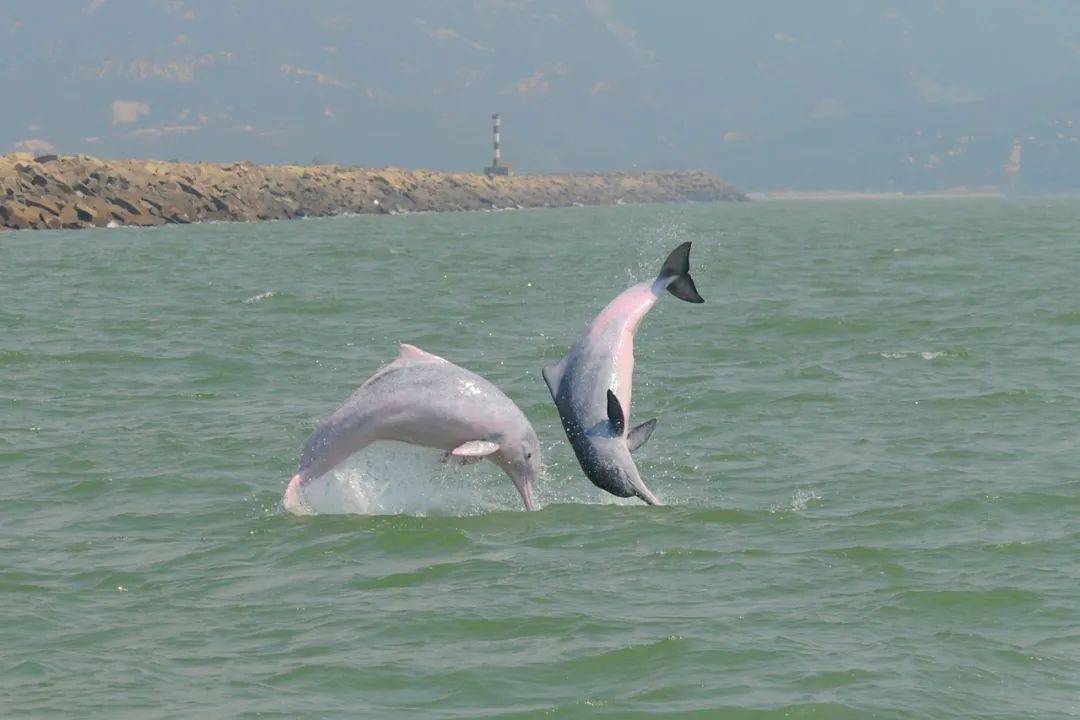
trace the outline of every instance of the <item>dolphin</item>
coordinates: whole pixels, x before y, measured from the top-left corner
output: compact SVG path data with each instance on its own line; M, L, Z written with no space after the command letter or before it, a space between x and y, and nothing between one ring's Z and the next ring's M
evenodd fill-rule
M635 334L642 320L665 290L682 300L693 303L704 303L689 273L690 242L685 242L671 252L655 280L639 283L622 292L599 313L563 359L543 369L543 377L557 408L569 441L585 474L594 485L618 497L637 497L651 505L661 505L660 501L642 481L631 454L646 442L655 428L656 418L632 428L629 422L634 364L633 346Z
M401 344L398 356L361 385L329 418L319 425L304 445L297 473L290 480L281 503L286 510L302 507L302 487L309 481L320 476L366 446L380 440L392 440L445 450L443 462L469 463L489 458L512 479L528 511L535 509L531 488L542 464L538 438L527 418L513 401L489 381L442 358L408 344Z

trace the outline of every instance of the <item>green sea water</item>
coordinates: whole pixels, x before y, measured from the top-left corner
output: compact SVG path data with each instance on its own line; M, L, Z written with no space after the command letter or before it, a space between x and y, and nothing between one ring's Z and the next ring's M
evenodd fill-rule
M1080 206L1077 200L928 201L706 204L381 217L0 235L0 717L138 718L1060 718L1080 716ZM547 470L537 483L538 513L525 513L509 480L490 464L448 470L432 452L390 445L362 453L313 491L316 517L283 516L276 507L306 437L355 387L393 356L400 341L409 341L491 378L523 408L541 437ZM657 431L636 456L643 476L667 507L614 500L586 482L566 442L539 370L560 357L594 314L624 287L654 274L670 248L692 239L692 271L706 305L662 299L638 333L633 422L658 417Z

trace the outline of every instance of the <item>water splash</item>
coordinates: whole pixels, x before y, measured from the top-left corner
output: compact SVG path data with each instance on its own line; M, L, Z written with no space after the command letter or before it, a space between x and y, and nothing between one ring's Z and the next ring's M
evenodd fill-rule
M304 485L302 504L285 507L286 511L299 515L331 514L392 515L472 515L501 510L523 510L523 505L511 482L500 469L490 462L482 462L468 467L442 464L442 451L395 442L382 442L368 447L324 475Z
M770 508L770 512L774 514L781 513L798 513L806 510L810 504L821 500L822 496L813 489L808 489L798 488L792 496L790 503L784 504L775 504Z
M279 294L276 290L269 291L257 294L248 298L243 301L244 304L251 304L275 297Z
M481 462L466 466L441 463L442 451L396 442L380 442L366 448L324 475L305 484L300 503L282 503L282 511L301 516L353 514L363 515L466 516L502 511L524 511L523 504L510 479L492 462ZM551 504L638 505L642 502L635 498L618 498L594 487L582 476L575 465L571 469L547 466L535 482L534 496L538 509Z

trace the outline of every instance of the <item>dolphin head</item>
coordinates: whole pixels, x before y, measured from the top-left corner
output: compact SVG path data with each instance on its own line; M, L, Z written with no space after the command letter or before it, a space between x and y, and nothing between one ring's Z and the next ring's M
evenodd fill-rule
M581 463L590 481L598 487L618 497L637 497L651 505L661 505L660 501L643 482L634 462L625 438L618 436L610 437L594 436L587 438L588 448Z
M527 510L534 510L535 506L532 495L534 481L539 474L541 466L541 456L538 438L531 426L526 425L520 432L509 434L503 438L498 454L497 461L500 466L512 480L522 498Z

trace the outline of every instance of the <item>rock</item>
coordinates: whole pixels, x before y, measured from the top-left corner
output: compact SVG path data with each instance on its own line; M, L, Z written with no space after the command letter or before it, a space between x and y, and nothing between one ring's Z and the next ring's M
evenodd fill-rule
M121 208L132 215L142 215L142 210L132 202L120 196L113 196L108 198L109 202Z
M167 222L177 224L189 224L191 221L187 214L181 211L173 205L168 205L163 207L162 212L162 216Z
M82 222L74 205L70 204L60 210L59 220L62 227L66 229L73 229L83 227L85 223Z
M711 174L696 172L586 173L542 176L512 175L493 179L479 174L408 171L397 168L368 169L323 165L316 167L284 166L257 166L247 162L220 164L98 159L88 156L41 155L36 158L25 154L0 156L0 227L24 227L105 225L111 221L131 225L150 225L217 220L248 220L330 215L345 212L388 213L607 204L626 202L702 201L746 199L738 190Z
M160 225L165 222L162 218L150 215L136 215L132 214L127 216L121 221L124 224L139 227L148 227Z
M76 203L73 207L78 219L84 222L92 223L97 215L97 213L90 207L83 203Z
M44 226L40 210L34 209L20 203L11 203L5 202L0 204L0 215L3 219L5 227L13 229L26 229Z
M40 199L26 198L25 204L32 207L36 207L46 211L54 216L60 216L60 207L54 202L44 198Z
M200 199L204 199L205 195L188 183L180 182L179 186L182 191L192 195Z
M58 215L62 223L63 222L74 222L79 220L78 213L75 207L74 203L68 204L62 207Z

